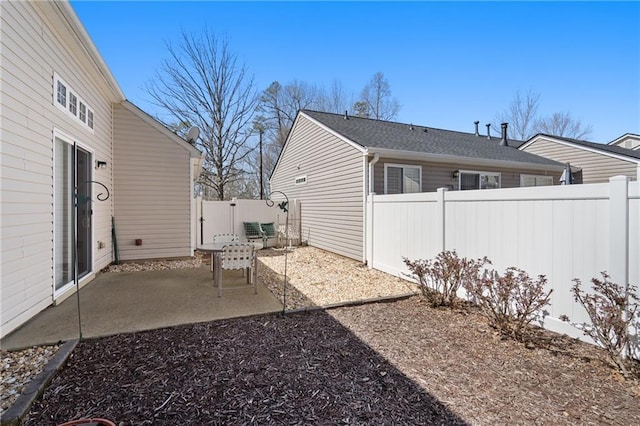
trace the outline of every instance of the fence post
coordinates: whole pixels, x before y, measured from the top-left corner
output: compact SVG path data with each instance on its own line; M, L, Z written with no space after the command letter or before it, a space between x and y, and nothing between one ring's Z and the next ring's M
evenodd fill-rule
M373 240L374 218L374 193L370 193L367 197L366 209L367 209L365 217L366 217L366 228L365 230L366 234L365 239L366 243L365 252L366 262L369 269L373 269L373 257L374 249Z
M445 194L448 189L446 187L442 188L437 188L437 202L438 206L437 211L437 224L438 240L440 247L440 252L446 251L446 247L445 220L446 220L445 215Z
M610 184L609 193L609 214L610 218L609 229L609 271L612 281L625 286L629 284L629 221L628 176L614 176L609 179Z

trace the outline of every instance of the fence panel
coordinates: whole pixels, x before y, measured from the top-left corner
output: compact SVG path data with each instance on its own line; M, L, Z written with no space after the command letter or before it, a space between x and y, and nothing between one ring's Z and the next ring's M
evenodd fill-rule
M214 234L235 233L243 240L244 234L243 222L276 223L276 229L279 224L285 225L286 220L286 213L278 207L277 201L273 206L268 206L265 200L250 200L240 199L232 201L204 201L200 198L196 202L196 217L193 221L196 225L197 244L211 242ZM296 200L290 200L289 207L289 223L299 226L298 214L300 203Z
M367 213L369 245L368 262L374 268L400 276L409 273L401 258L419 259L432 258L442 250L456 250L460 256L476 258L487 256L499 272L513 265L526 271L532 276L545 275L553 295L542 325L552 330L587 340L578 329L558 319L565 314L574 322L588 322L588 317L582 307L574 301L571 292L572 280L579 277L585 288L590 289L590 280L606 270L615 280L640 284L640 182L627 182L625 178L612 178L611 183L598 184L506 189L491 191L463 191L415 194L370 196Z

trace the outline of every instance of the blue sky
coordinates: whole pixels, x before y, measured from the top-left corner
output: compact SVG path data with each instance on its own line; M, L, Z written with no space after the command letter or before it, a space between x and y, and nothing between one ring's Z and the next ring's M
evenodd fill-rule
M262 90L275 80L285 84L294 80L328 86L336 79L356 97L375 72L383 72L401 106L397 121L461 131L473 132L473 121L488 123L507 107L517 91L540 93L540 115L566 111L593 128L590 141L607 142L627 132L640 134L640 2L305 2L141 1L71 1L72 5L129 100L153 115L157 112L150 103L145 87L154 76L163 59L167 58L166 41L177 45L183 30L198 34L206 27L229 39L230 47L254 77L257 88Z

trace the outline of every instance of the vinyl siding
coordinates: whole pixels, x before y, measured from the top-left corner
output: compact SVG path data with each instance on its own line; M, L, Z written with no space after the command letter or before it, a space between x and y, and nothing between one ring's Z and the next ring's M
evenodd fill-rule
M54 6L48 2L4 2L0 3L0 50L2 57L0 64L0 125L1 225L1 327L0 336L6 335L53 302L53 133L55 128L77 141L93 152L94 158L111 163L111 102L116 100L114 93L107 93L106 86L93 62L86 58L79 43L72 43L75 37L63 23ZM94 134L53 105L53 78L55 72L82 97L95 113ZM110 241L111 199L105 202L96 202L93 207L94 241ZM99 270L111 261L110 243L105 249L93 249L93 271ZM104 170L96 171L93 177L111 188L111 166Z
M158 258L191 256L191 220L190 216L191 190L191 161L189 152L121 105L114 105L114 168L115 218L117 238L120 259L129 260ZM135 245L135 239L142 239L143 243L140 247Z
M554 181L554 185L558 185L561 172L553 171L546 171L522 170L511 168L493 167L484 165L480 166L471 166L467 164L443 163L400 160L385 158L381 158L374 167L374 189L377 194L384 194L384 173L385 163L408 165L418 165L422 167L422 192L435 192L439 188L445 187L451 190L457 190L458 186L458 181L452 177L454 171L458 170L492 172L496 172L501 173L501 188L507 188L520 187L520 174L544 176L549 175L553 176Z
M638 166L636 162L627 161L573 146L567 145L544 139L539 139L524 148L525 151L564 163L568 162L574 167L580 167L582 170L582 183L599 183L608 182L610 177L618 175L623 175L630 176L633 180L637 180L637 170Z
M364 186L363 155L359 150L316 124L301 114L297 120L270 182L271 190L285 192L290 199L300 199L302 236L302 240L307 240L310 245L364 262L363 243L363 202ZM307 183L302 185L294 185L294 177L307 175Z

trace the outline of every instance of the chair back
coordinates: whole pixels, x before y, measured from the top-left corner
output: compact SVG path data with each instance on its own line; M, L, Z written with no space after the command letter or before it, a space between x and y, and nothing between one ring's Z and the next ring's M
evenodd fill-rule
M225 242L239 242L239 238L238 235L234 234L215 234L213 237L213 241L214 243Z
M234 243L233 244L225 245L222 250L220 260L221 260L220 264L223 269L238 269L251 268L253 265L254 255L254 247L252 244Z

